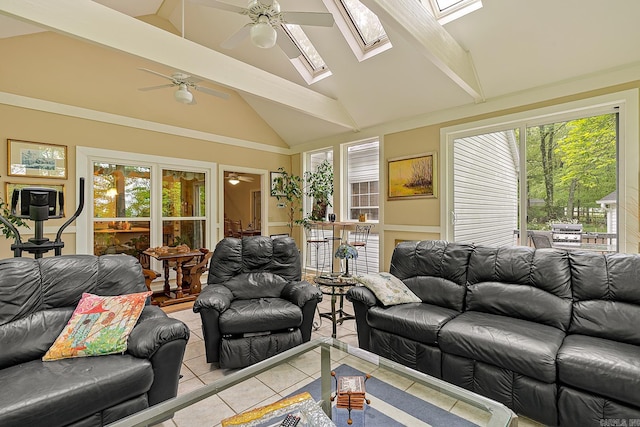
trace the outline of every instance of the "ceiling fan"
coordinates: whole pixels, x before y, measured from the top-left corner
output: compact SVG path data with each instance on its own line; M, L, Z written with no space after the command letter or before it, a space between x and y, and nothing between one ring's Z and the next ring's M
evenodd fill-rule
M282 11L277 0L249 0L247 8L237 6L215 0L192 0L190 1L223 10L249 16L251 22L232 35L221 44L222 48L233 49L249 35L254 45L261 48L271 48L277 43L290 58L298 57L301 53L299 49L284 32L281 24L292 24L331 27L334 23L334 19L331 13L311 12L294 12Z
M195 99L189 89L195 90L225 99L229 98L228 94L216 91L206 87L200 86L196 84L202 80L181 72L172 73L171 77L158 72L144 68L139 68L139 70L143 71L162 77L171 81L171 83L155 86L139 88L140 91L146 91L177 86L178 88L174 94L175 99L179 102L187 104L196 104Z
M241 182L239 181L249 182L253 182L254 178L253 177L240 175L234 172L229 172L229 173L225 179L232 185L236 185Z

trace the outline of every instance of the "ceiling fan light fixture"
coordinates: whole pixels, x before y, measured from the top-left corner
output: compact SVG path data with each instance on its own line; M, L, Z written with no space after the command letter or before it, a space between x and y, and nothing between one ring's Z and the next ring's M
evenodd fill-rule
M271 48L276 45L277 34L276 30L271 26L267 17L263 15L259 17L259 22L253 25L250 31L251 39L254 45L261 48Z
M193 96L189 91L186 85L187 84L180 84L178 89L174 94L175 99L179 102L187 104L191 103L193 99Z
M231 185L236 185L240 183L240 181L237 177L233 177L233 176L229 178L228 181Z

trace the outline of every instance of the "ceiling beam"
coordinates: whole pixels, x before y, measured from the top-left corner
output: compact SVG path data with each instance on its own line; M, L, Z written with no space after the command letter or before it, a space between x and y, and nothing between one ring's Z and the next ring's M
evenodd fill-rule
M214 82L235 90L260 97L312 116L357 131L357 126L342 104L336 100L272 74L160 29L92 1L62 0L0 0L0 13L24 21L30 22L57 32L124 52L162 64Z
M473 97L477 103L485 100L469 52L464 49L425 8L418 0L361 0L371 11L377 15L384 25L397 32L416 49L416 53L424 55L466 92Z

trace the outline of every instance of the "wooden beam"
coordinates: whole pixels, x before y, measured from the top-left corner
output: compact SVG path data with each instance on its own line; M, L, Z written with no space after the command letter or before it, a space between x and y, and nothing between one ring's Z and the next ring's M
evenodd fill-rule
M357 126L342 104L336 100L272 74L160 29L92 1L62 0L0 0L0 13L24 21L30 22L51 30L150 60L195 75L238 91L257 96L312 116L357 131Z
M416 53L424 55L431 61L443 72L478 102L485 101L473 64L470 54L460 46L456 40L451 36L425 8L418 0L361 0L371 11L377 15L385 27L392 29L399 34L416 49Z

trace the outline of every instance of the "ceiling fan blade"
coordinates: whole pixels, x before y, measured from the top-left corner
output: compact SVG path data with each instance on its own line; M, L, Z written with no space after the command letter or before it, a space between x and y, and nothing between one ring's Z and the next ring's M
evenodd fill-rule
M137 68L142 71L143 71L159 76L173 81L173 78L170 76L165 75L155 71L144 68Z
M299 57L302 53L295 43L294 43L282 28L281 26L277 26L276 29L278 35L276 41L279 46L290 59Z
M240 181L249 182L253 182L254 180L254 178L245 176L238 176L238 178Z
M198 86L194 86L194 89L198 91L206 93L224 99L229 99L230 96L228 94L217 91L214 90L206 87Z
M215 8L222 10L224 10L242 14L248 14L248 9L241 7L222 2L215 0L191 0L192 3L196 3Z
M165 88L167 88L175 86L174 84L164 84L166 85L162 85L147 87L140 88L137 90L143 91L147 91Z
M245 38L249 36L250 31L252 24L248 24L243 27L224 41L222 42L220 46L225 49L232 49L238 46Z
M332 13L310 12L283 12L283 18L285 22L291 24L304 25L317 26L332 27L334 23L334 19Z

